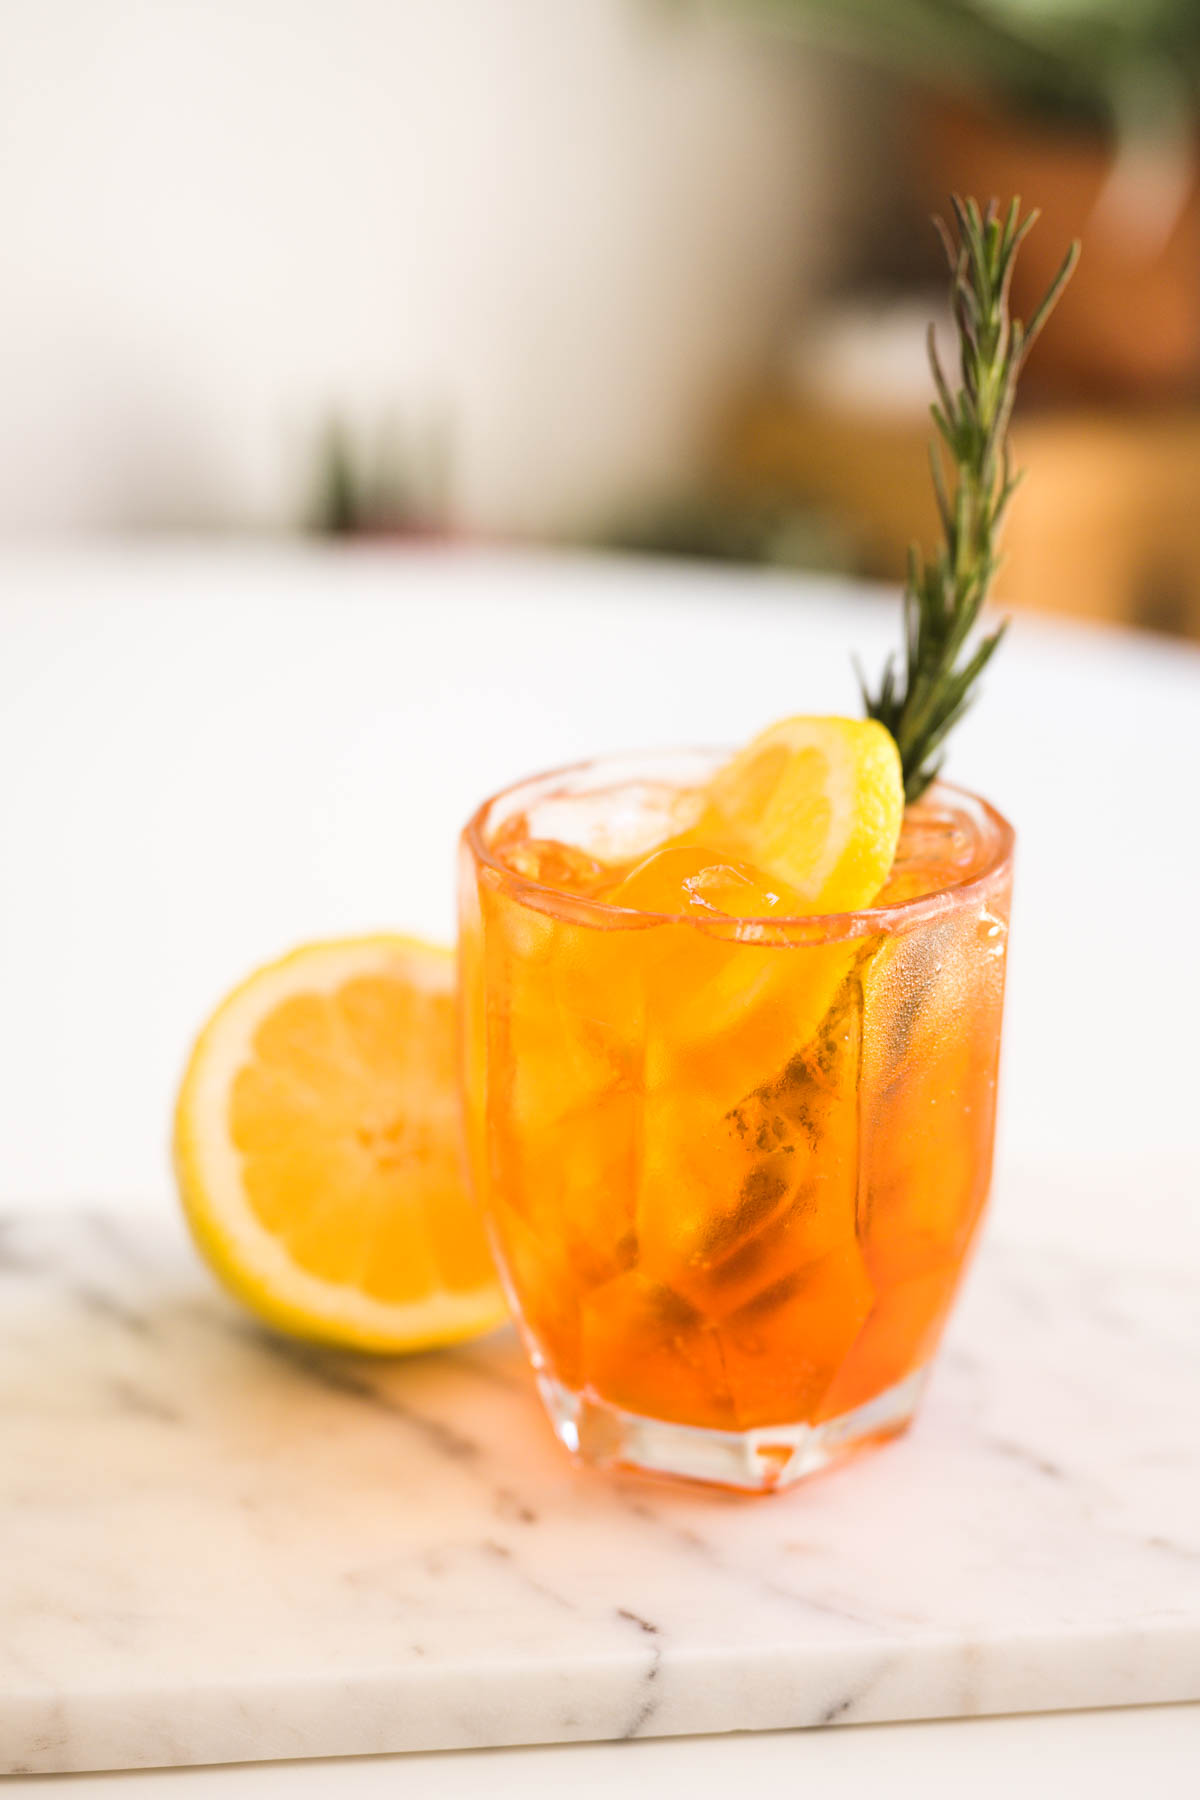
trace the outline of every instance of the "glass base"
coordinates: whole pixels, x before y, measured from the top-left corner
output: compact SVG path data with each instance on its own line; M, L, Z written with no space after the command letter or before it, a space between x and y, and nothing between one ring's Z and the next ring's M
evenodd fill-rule
M655 1420L625 1411L595 1397L570 1390L545 1373L538 1374L538 1386L559 1440L578 1458L596 1466L672 1476L760 1494L787 1487L839 1461L867 1445L894 1436L907 1427L919 1401L928 1372L923 1368L852 1411L817 1424L778 1425L736 1432Z

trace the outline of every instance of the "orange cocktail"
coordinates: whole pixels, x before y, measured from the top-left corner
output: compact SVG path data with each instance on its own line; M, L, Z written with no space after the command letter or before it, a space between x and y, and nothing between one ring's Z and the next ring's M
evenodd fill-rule
M786 1482L908 1422L974 1239L989 1188L1008 920L1012 830L987 804L942 785L906 811L894 864L870 906L830 916L795 916L787 889L737 859L695 848L706 785L723 760L709 753L675 753L596 763L531 780L483 806L464 833L460 940L464 1075L472 1166L506 1284L560 1438L586 1457L764 1489Z

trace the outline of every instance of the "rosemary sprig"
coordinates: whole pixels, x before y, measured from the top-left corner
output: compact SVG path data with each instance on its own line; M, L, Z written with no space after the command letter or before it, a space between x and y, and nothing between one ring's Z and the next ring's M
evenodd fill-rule
M1021 242L1038 217L1036 210L1021 221L1019 200L1014 199L1003 217L994 199L982 213L975 199L952 198L957 237L937 218L951 273L951 302L959 349L960 385L952 389L938 357L932 324L928 336L928 352L937 394L930 411L938 432L930 443L930 465L944 539L931 558L912 546L904 592L904 644L902 667L890 656L875 694L858 673L867 716L879 720L894 736L900 751L907 802L917 800L941 770L943 743L970 703L975 685L1003 636L1007 621L969 648L969 641L998 565L997 539L1002 520L1021 475L1011 467L1008 431L1020 369L1078 261L1079 242L1072 243L1055 278L1028 325L1010 316L1009 293L1013 263Z

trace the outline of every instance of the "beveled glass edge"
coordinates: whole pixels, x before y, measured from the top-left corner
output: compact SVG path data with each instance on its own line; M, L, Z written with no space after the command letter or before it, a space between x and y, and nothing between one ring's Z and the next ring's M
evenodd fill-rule
M521 904L569 923L590 924L601 929L637 929L666 924L682 924L729 941L784 948L851 940L862 937L900 934L930 920L971 905L986 897L1011 870L1016 834L1010 822L984 797L950 782L938 781L937 789L980 808L995 835L995 852L984 868L968 881L890 905L847 912L786 917L770 916L730 919L728 929L720 920L622 907L533 881L518 874L490 852L483 828L491 809L527 789L589 770L602 769L606 763L625 764L673 756L729 757L732 750L679 746L639 752L616 752L567 764L521 778L490 794L469 818L460 836L478 866L490 871Z

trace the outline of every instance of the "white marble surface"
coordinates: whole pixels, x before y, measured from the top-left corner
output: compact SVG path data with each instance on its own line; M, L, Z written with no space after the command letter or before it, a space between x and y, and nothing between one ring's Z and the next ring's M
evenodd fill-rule
M1195 1429L1200 1286L1191 1275L1135 1274L1058 1256L989 1249L977 1269L916 1431L906 1440L782 1497L751 1501L577 1471L554 1443L508 1335L461 1351L388 1365L309 1352L263 1335L214 1291L179 1234L99 1213L56 1218L8 1213L0 1246L0 1770L27 1773L770 1728L1200 1698L1200 1446Z

